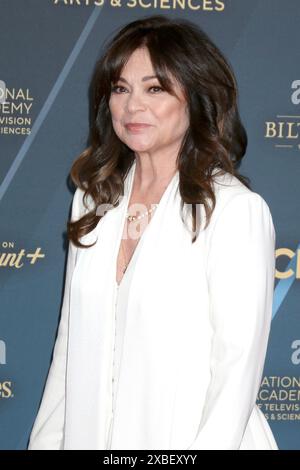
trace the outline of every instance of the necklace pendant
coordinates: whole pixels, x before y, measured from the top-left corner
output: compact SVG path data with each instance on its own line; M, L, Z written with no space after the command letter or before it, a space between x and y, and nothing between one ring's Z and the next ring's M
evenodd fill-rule
M126 216L129 222L136 221L134 220L139 220L144 217L148 214L150 214L157 208L158 204L154 204L152 208L151 208L145 212L140 214L141 215L136 216L127 214Z

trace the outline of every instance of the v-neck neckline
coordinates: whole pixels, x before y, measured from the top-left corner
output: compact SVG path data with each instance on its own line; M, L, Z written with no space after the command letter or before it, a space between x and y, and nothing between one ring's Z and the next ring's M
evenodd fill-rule
M162 205L162 203L166 197L170 189L173 184L175 179L178 175L178 168L175 173L172 177L161 196L160 200L157 204L156 208L154 212L151 216L151 218L143 232L136 246L119 284L116 279L116 275L117 269L115 271L115 284L118 290L121 285L124 278L130 267L135 256L137 251L141 248L140 245L144 241L145 235L151 224L156 216L157 212ZM132 195L133 185L136 169L136 161L135 159L129 171L131 171L130 178L128 182L128 186L126 186L128 189L126 197L126 206L122 218L121 237L118 237L118 249L116 258L115 265L117 265L118 256L121 245L123 231L126 217L131 196Z
M130 268L133 263L133 261L135 257L137 251L139 250L141 242L142 242L143 236L145 231L144 231L139 241L136 246L132 255L126 268L125 272L124 272L120 282L118 284L117 280L115 280L117 288L120 288L121 284L122 284L123 280Z

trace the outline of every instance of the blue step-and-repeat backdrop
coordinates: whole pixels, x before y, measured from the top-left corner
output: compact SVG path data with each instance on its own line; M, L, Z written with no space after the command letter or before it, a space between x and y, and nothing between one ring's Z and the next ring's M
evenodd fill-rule
M232 64L238 81L240 114L249 138L247 152L239 171L250 177L253 190L262 195L271 209L276 231L276 274L272 325L263 378L257 401L268 420L280 449L300 449L300 127L300 0L147 0L93 0L0 0L0 285L0 449L26 449L49 368L61 307L66 256L66 223L74 190L69 177L70 165L86 147L89 122L88 89L94 66L104 41L123 25L146 15L159 14L190 19L201 26L220 48Z

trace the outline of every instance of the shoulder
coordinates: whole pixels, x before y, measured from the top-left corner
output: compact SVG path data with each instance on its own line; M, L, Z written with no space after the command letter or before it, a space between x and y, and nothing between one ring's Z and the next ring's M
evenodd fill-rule
M222 246L226 237L235 239L239 236L246 240L251 234L256 233L257 238L259 233L270 236L275 240L275 230L272 215L268 204L262 196L246 187L238 178L226 172L216 175L213 183L216 200L216 204L207 228L205 231L208 244L218 241Z
M217 219L223 211L229 212L242 213L249 207L262 211L269 215L270 213L270 208L264 198L258 193L250 189L246 186L236 177L227 172L222 172L224 173L214 175L213 182L214 191L216 198L216 204L213 215L213 219Z
M237 195L246 194L252 194L253 192L248 188L235 176L227 172L222 170L222 173L213 172L213 187L216 198L216 203L221 207L225 206L229 202L234 199Z
M78 187L77 187L75 192L73 196L72 205L72 221L78 220L79 219L94 208L94 202L91 196L89 195L85 197L85 191Z
M231 268L234 277L239 272L245 272L245 266L262 266L262 263L266 263L273 268L276 239L276 234L270 209L264 198L259 194L249 189L235 177L227 174L220 177L216 187L216 203L207 232L207 249L206 254L208 262L208 269L215 274L215 270L222 271L222 280L228 275Z

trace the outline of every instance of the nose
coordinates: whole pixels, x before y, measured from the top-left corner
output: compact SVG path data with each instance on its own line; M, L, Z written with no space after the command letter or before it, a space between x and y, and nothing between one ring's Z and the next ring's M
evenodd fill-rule
M139 110L144 110L145 108L145 103L142 94L143 93L138 91L133 91L129 93L128 94L126 103L126 107L128 112L132 113Z

